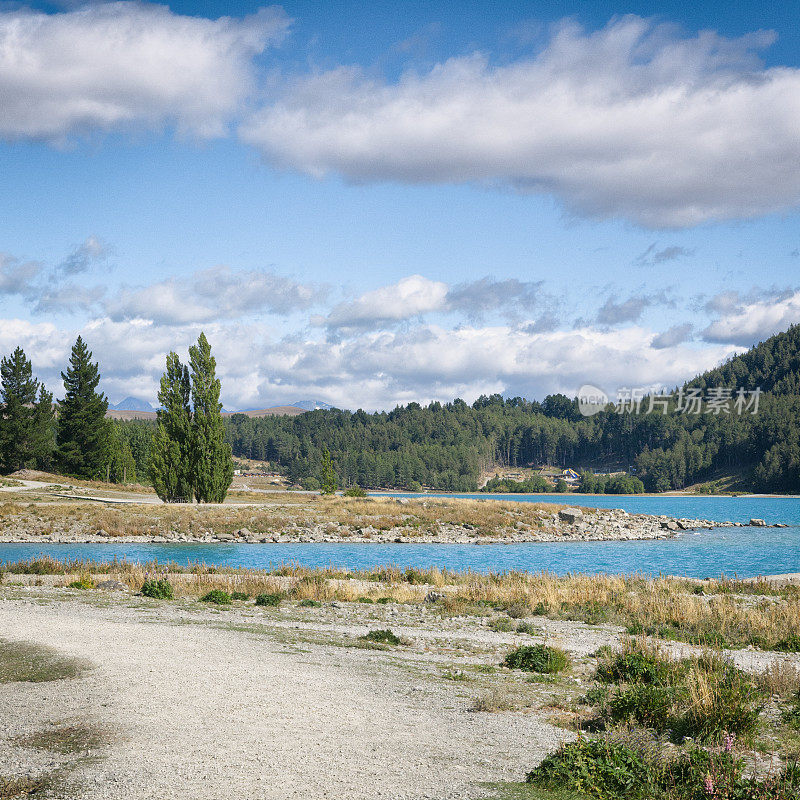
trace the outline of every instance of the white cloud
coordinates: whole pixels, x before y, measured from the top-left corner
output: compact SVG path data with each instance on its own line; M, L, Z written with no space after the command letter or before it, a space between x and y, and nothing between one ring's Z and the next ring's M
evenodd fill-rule
M140 288L122 290L105 303L106 313L115 320L139 318L165 324L200 323L215 320L229 320L253 313L267 313L285 315L311 307L328 293L325 287L304 283L264 270L232 270L224 265L198 271L186 277L175 277Z
M773 293L773 295L742 302L735 293L727 293L714 299L711 303L723 314L713 322L700 334L707 341L717 343L729 343L749 347L787 328L793 324L800 323L800 291L794 290Z
M48 14L26 9L0 12L0 138L60 141L74 134L139 126L156 127L169 122L183 132L203 137L223 135L227 121L254 88L253 58L284 35L288 22L280 8L264 9L242 20L225 17L215 20L172 13L166 6L127 2L93 5L60 13Z
M332 309L325 321L328 326L339 328L373 326L379 323L395 322L412 318L428 312L438 311L444 309L448 291L448 285L442 282L430 280L420 275L413 275L402 279L394 284L369 291L352 301L341 303Z
M334 172L354 181L399 181L411 183L505 182L521 190L553 194L577 213L600 217L623 217L650 227L685 227L711 220L751 217L796 206L800 200L800 70L782 67L764 68L754 54L774 41L771 32L760 32L738 39L726 39L708 30L686 38L671 27L630 15L612 20L605 28L589 34L570 21L558 26L543 51L529 59L497 67L481 54L450 59L424 74L407 73L396 84L375 80L356 67L342 67L298 80L272 104L259 111L240 129L241 138L259 148L269 162L320 177Z

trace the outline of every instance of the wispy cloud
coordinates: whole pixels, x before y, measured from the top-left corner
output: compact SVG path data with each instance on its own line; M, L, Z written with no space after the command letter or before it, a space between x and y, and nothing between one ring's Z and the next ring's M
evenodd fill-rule
M683 258L692 256L696 250L673 245L662 248L658 247L657 243L653 243L648 248L635 258L633 262L635 266L656 266Z

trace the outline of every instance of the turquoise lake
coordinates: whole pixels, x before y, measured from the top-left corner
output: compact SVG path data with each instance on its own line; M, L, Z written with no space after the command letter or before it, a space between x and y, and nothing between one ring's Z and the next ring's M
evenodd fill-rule
M134 561L173 561L183 565L195 562L217 565L267 568L284 563L299 563L310 567L334 565L358 570L389 564L423 567L434 566L481 572L515 570L590 573L638 573L684 575L693 577L750 576L800 571L800 499L779 497L656 497L520 495L504 495L498 499L520 502L552 502L597 507L623 508L628 511L724 521L748 522L751 517L790 524L788 528L722 528L682 534L672 539L650 541L542 543L499 545L427 544L138 544L0 544L0 562L31 558L45 554L61 559L75 558L105 560L116 557ZM488 495L456 495L486 500Z

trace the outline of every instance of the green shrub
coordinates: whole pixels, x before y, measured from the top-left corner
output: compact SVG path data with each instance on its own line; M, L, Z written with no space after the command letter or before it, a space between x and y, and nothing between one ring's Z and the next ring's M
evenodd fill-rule
M258 606L267 606L276 607L280 605L283 599L283 595L279 593L264 593L258 595L255 600L255 604Z
M647 684L661 684L668 683L673 669L672 663L661 654L658 649L639 642L629 642L624 644L622 650L617 652L606 650L600 655L596 674L598 680L605 683L632 682Z
M226 605L232 602L231 596L225 591L217 589L213 589L207 593L207 594L200 598L202 602L210 603L218 605Z
M783 652L800 652L800 636L794 634L776 643L772 649Z
M355 485L350 487L343 492L343 496L347 497L358 498L362 498L367 496L367 493L364 489L357 485Z
M387 604L392 602L392 598L388 597L379 597L375 602L379 604Z
M530 646L522 646L510 652L503 661L503 665L513 669L519 669L525 671L547 674L560 672L569 666L570 660L566 652L558 648L539 644Z
M393 645L398 645L401 643L401 639L394 632L389 629L372 630L359 638L363 640L377 643Z
M230 594L232 600L237 601L245 601L249 599L249 594L239 591L235 591Z
M96 584L92 576L87 573L81 576L79 580L73 581L68 584L68 588L84 590L95 589Z
M534 635L538 633L536 626L530 623L526 622L520 622L516 628L516 632L524 634Z
M163 599L170 600L174 598L173 588L170 582L166 579L145 579L140 590L141 595L156 599Z
M311 607L318 608L322 606L322 603L319 602L312 599L304 599L299 603L300 607L305 607L309 608Z
M575 742L564 745L555 753L545 758L539 766L527 774L525 781L542 789L571 791L601 800L626 797L651 797L655 795L653 775L645 762L636 752L623 744L598 740L579 739Z
M360 596L356 601L362 604L373 604L374 600L368 597L364 596Z

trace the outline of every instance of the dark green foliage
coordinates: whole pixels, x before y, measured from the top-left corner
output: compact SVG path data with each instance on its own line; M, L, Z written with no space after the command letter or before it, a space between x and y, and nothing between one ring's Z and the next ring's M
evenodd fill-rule
M420 484L453 491L476 491L481 470L490 463L516 467L533 463L575 467L599 461L634 467L637 474L602 478L585 473L578 489L585 492L633 493L683 488L686 484L707 480L716 472L744 471L745 486L767 491L800 492L800 326L795 326L694 380L691 385L764 390L758 414L678 414L672 406L668 413L634 414L605 411L588 418L580 418L574 402L562 396L547 397L543 403L494 395L480 398L470 406L460 399L446 404L435 402L424 408L416 403L372 415L363 411L319 410L291 417L276 416L257 419L235 414L226 424L235 455L269 461L281 468L294 483L310 476L321 482L322 448L327 446L342 482L368 487L402 488ZM546 492L550 485L542 478L521 483L499 481L489 486L498 491Z
M152 578L144 581L140 591L142 595L156 599L162 599L171 600L174 596L173 588L170 582L164 578L158 579Z
M545 674L557 673L567 668L570 662L568 655L561 649L539 644L528 646L522 646L508 653L503 662L504 666L514 669Z
M599 800L628 797L639 798L652 797L654 793L654 777L648 766L638 754L624 744L597 740L580 739L576 742L564 745L555 753L547 756L539 766L527 774L526 781L541 788L550 789L568 789Z
M337 484L337 477L333 465L330 452L327 447L323 447L321 458L321 468L320 466L321 476L320 485L321 493L325 495L331 495L336 492Z
M28 467L47 469L50 465L55 444L54 435L54 417L52 396L32 374L32 365L19 346L9 357L4 357L0 366L2 381L0 413L0 467L5 473Z
M310 608L312 607L317 608L322 607L322 603L311 599L302 599L299 604L300 607Z
M225 591L217 589L213 589L199 599L203 602L219 605L229 605L232 601L231 596Z
M65 397L57 403L59 407L56 432L57 458L61 469L65 474L84 479L99 479L108 477L110 446L110 422L104 418L109 404L103 394L96 391L100 378L98 364L90 362L92 355L80 335L73 346L67 371L61 373L65 388Z
M233 464L230 445L225 442L225 432L221 415L220 382L215 376L216 363L205 335L201 333L197 344L189 348L191 373L191 396L193 408L191 435L191 471L194 494L198 502L222 503L233 478Z
M371 631L360 637L363 640L383 644L394 645L398 645L401 643L401 639L389 629L380 629Z
M595 692L586 699L598 706L600 717L608 723L635 723L670 735L676 742L688 737L704 740L721 736L723 732L749 736L756 730L759 710L757 689L751 678L726 659L709 652L699 657L673 661L644 643L630 642L618 653L601 653L596 678L607 684L614 684L614 688Z
M357 485L354 485L345 490L342 494L346 497L359 498L367 497L367 493L364 489Z
M711 797L721 800L794 800L800 787L800 770L795 762L788 764L783 771L760 778L745 773L743 760L728 748L709 750L692 746L667 755L657 742L617 741L613 739L581 739L563 746L526 775L526 781L537 788L550 791L572 791L583 797L599 800L656 800L707 800Z
M488 481L481 491L492 493L516 493L529 494L546 493L554 490L552 485L542 477L537 475L523 481L516 481L509 479L501 479L498 475Z
M176 353L170 351L166 360L166 370L161 379L158 397L160 405L156 430L152 436L152 444L149 462L149 475L155 490L164 502L190 502L193 494L191 446L192 442L190 400L190 382L188 368L181 364Z
M239 591L235 591L230 594L232 601L246 601L249 599L249 595L247 593Z
M254 603L258 606L269 606L276 607L280 605L284 595L277 593L264 593L257 596Z

